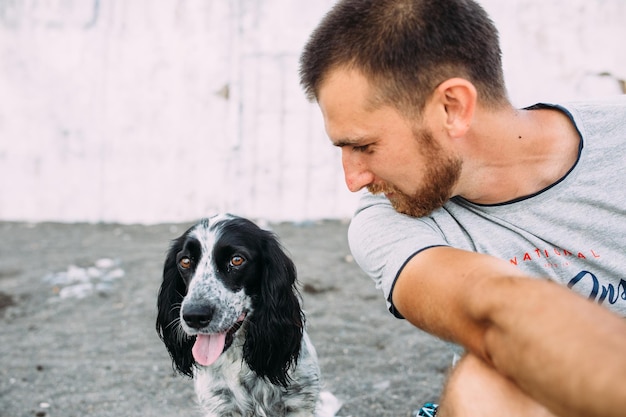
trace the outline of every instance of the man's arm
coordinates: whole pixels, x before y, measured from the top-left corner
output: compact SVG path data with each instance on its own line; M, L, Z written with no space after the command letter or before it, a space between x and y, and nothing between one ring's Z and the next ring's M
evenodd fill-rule
M507 262L488 256L447 247L438 247L425 250L412 258L404 267L396 282L392 295L394 305L403 316L414 325L439 337L459 343L494 367L497 371L515 382L523 391L558 415L571 416L623 416L626 408L626 321L558 284L527 277Z

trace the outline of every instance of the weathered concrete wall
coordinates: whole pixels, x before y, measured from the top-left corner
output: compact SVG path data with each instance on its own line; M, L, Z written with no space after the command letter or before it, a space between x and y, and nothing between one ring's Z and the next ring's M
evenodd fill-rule
M338 151L329 145L317 107L307 102L298 84L297 65L299 53L313 27L334 2L330 0L303 1L285 0L187 0L154 2L149 0L0 0L0 220L106 221L152 223L168 221L186 221L222 210L257 218L300 221L309 219L350 217L356 199L344 187ZM539 101L561 101L621 93L619 79L626 79L626 1L617 0L483 0L501 31L506 75L512 100L520 106Z

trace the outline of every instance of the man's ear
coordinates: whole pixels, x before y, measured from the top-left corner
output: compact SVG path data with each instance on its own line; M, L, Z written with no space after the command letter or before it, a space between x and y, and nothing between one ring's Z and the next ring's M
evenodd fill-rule
M435 90L434 98L442 105L445 112L444 128L451 137L461 137L466 134L472 122L476 108L477 94L475 86L467 80L462 78L451 78L441 83Z

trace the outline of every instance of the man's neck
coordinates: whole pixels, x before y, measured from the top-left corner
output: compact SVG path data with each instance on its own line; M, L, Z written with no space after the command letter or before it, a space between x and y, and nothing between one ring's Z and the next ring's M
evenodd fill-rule
M474 124L468 135L469 140L465 151L471 154L464 159L463 178L459 184L459 195L470 201L481 204L498 204L534 194L553 184L565 176L574 165L578 157L580 137L573 123L564 112L554 109L520 110L509 108L498 112L482 111L477 112Z

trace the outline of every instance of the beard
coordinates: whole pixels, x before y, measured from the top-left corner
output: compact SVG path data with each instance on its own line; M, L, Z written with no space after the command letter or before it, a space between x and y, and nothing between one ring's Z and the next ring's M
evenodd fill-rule
M445 155L442 149L438 145L429 131L414 132L416 139L419 143L425 159L429 163L425 168L422 185L412 194L406 194L390 183L372 184L368 185L368 191L374 194L384 193L390 201L393 207L397 212L414 217L424 217L430 215L433 211L442 207L452 196L453 190L460 176L462 163L460 159Z

